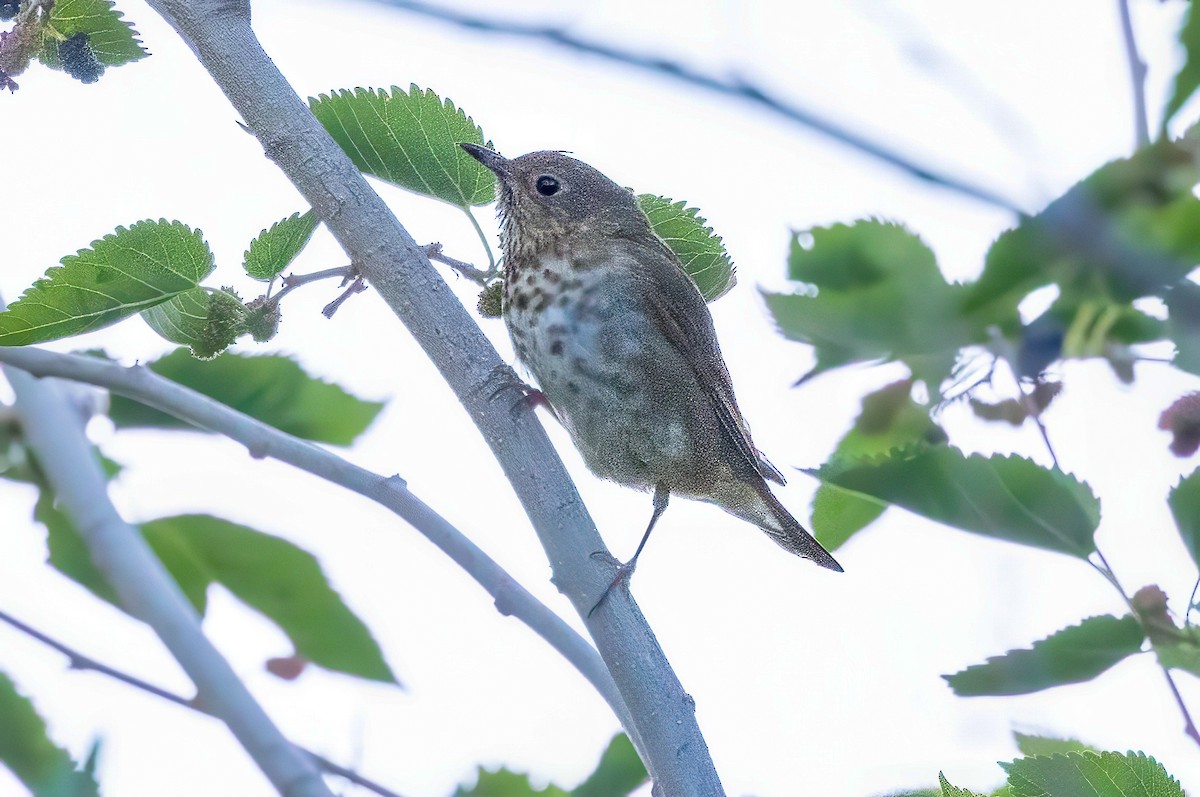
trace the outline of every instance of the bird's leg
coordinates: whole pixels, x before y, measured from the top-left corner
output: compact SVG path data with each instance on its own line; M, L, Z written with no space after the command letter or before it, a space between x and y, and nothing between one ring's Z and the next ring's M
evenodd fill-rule
M666 487L660 484L656 486L653 501L653 513L645 532L634 554L630 560L618 567L615 577L589 612L589 619L602 604L616 586L622 582L628 582L634 571L638 558L643 550L656 523L667 507L670 493Z

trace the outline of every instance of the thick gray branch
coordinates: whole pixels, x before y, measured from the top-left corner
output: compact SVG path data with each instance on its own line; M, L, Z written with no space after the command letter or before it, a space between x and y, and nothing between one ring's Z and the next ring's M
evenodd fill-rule
M17 619L6 612L0 610L0 621L63 654L68 658L72 669L93 671L187 709L206 715L211 716L205 707L186 697L169 691L85 655L65 644ZM397 793L378 784L355 771L337 764L310 750L296 744L297 749L322 769L331 774L336 775L383 797L401 797Z
M25 437L64 510L81 534L96 565L116 592L124 608L150 626L193 681L205 710L223 720L282 796L289 797L333 797L315 766L281 734L223 657L203 635L196 612L138 532L122 519L107 496L107 483L93 449L85 436L81 417L53 383L42 382L25 371L9 367L3 370L16 396L16 408Z
M606 700L623 723L627 720L627 711L608 671L593 648L558 616L538 600L456 528L408 491L400 477L384 477L355 465L322 448L292 436L138 366L128 368L96 358L54 353L36 348L0 348L0 361L38 376L52 376L99 386L154 408L200 428L219 433L242 444L255 458L272 457L375 501L404 519L472 576L492 596L499 611L523 621L575 666Z
M674 796L724 794L694 715L694 703L683 690L642 614L623 589L590 618L586 615L613 577L615 567L590 555L606 548L543 430L530 413L511 415L508 401L492 402L495 389L513 377L480 330L434 269L425 254L311 114L263 50L251 28L248 1L231 0L150 0L150 4L179 32L272 158L316 211L362 273L418 341L459 398L493 450L531 520L552 565L554 582L580 613L629 710L633 727L627 727L661 793Z

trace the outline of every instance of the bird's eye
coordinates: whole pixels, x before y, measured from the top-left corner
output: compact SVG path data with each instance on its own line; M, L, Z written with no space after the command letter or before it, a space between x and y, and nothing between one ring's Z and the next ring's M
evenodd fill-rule
M537 178L535 186L539 194L547 197L552 196L560 191L561 187L559 180L552 176L548 175L544 175Z

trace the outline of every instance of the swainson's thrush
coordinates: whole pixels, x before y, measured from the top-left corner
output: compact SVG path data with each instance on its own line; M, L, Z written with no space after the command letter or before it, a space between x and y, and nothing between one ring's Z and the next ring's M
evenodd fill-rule
M517 355L533 374L542 393L571 435L586 464L596 475L635 488L654 491L654 512L637 550L613 583L630 574L649 535L672 494L713 503L762 529L783 548L837 572L843 569L771 493L766 480L784 483L782 475L756 448L737 405L707 305L675 254L652 230L634 195L585 163L554 151L533 152L511 160L476 144L461 147L497 175L504 267L503 314Z

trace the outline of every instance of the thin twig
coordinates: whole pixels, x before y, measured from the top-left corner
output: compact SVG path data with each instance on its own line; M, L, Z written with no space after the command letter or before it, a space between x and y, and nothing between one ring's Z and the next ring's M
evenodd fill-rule
M1120 595L1135 617L1139 616L1131 597L1121 584L1114 570L1100 548L1093 540L1096 556L1100 563L1094 562L1089 558L1088 563L1107 580ZM1189 710L1177 688L1169 669L1159 659L1158 663L1165 677L1184 720L1186 734L1200 746L1200 736ZM1048 451L1058 468L1058 461L1044 426L1039 421L1039 428ZM1031 416L1038 420L1037 416Z
M122 518L107 495L107 481L75 408L66 400L59 386L11 366L3 369L15 396L24 440L33 452L64 511L78 530L95 565L115 591L121 607L150 626L196 686L200 702L226 726L283 797L333 797L313 762L295 750L201 629L198 614L139 532Z
M1021 204L989 188L919 163L885 144L874 141L814 111L772 94L765 89L738 76L720 77L702 72L683 62L622 49L610 44L583 38L561 27L522 23L481 17L417 0L376 0L383 4L477 31L536 40L646 71L720 94L733 97L769 111L791 122L822 134L841 144L896 168L918 179L1016 214L1023 213Z
M365 291L368 287L363 278L359 276L336 298L322 309L322 314L327 318L331 318L344 303L352 296L358 293Z
M965 107L974 108L988 128L1018 157L1026 174L1026 183L1038 195L1045 195L1047 190L1033 165L1042 160L1037 132L1016 107L977 76L969 63L959 58L930 34L913 13L903 9L904 3L894 1L862 0L852 5L863 20L876 26L908 56L907 60L916 69L926 73L933 85L955 95Z
M498 276L494 267L486 271L477 268L468 263L456 259L444 254L442 243L435 242L425 246L425 252L431 260L445 264L464 277L482 286L486 285Z
M0 347L0 361L38 376L53 376L99 386L164 412L197 427L216 432L242 444L258 458L272 457L376 501L406 521L470 574L494 599L499 610L524 622L574 665L605 699L623 723L627 721L625 706L596 651L558 616L527 591L470 540L407 490L399 476L386 478L355 465L322 448L292 436L138 366L127 367L94 358L54 353L32 347Z
M325 279L340 278L343 284L357 273L352 264L347 266L332 268L306 274L289 274L283 278L281 291L274 295L271 300L276 303L293 290L304 285Z
M1133 605L1132 599L1122 586L1113 569L1101 550L1097 547L1095 553L1100 562L1100 566L1101 572L1107 575L1108 579L1124 600L1131 610L1136 612Z
M1150 137L1145 86L1147 67L1139 53L1130 9L1129 0L1117 0L1126 55L1129 68L1135 120L1135 140L1139 148L1150 144Z
M1185 702L1176 684L1170 671L1167 667L1163 666L1162 670L1168 684L1171 692L1184 719L1184 732L1188 736L1200 746L1200 733L1192 718Z
M174 693L110 666L80 652L60 641L0 610L0 621L66 656L72 669L96 672L144 692L210 717L214 716L193 700ZM378 784L352 770L337 764L296 743L295 748L311 759L323 770L361 786L383 797L401 797L401 795Z
M1049 437L1047 429L1041 418L1041 411L1034 398L1032 390L1027 392L1018 377L1017 388L1021 398L1021 403L1027 414L1034 422L1038 429L1047 450L1056 469L1062 470L1054 448Z

